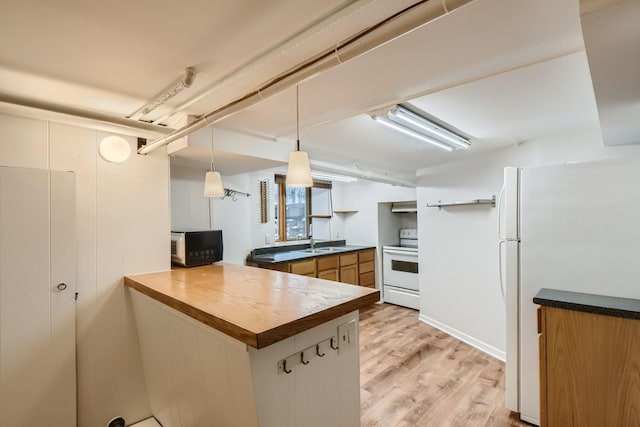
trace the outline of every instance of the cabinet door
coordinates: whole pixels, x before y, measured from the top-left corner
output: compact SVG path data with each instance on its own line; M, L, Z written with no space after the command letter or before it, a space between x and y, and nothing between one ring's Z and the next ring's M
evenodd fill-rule
M375 287L375 273L372 271L368 272L362 273L359 276L359 285L362 286L371 287Z
M550 307L545 307L542 320L545 358L543 365L546 383L543 404L543 412L548 427L578 426L583 427L618 426L640 426L640 415L637 409L640 401L640 320L623 318Z
M344 283L358 285L358 267L356 263L352 265L344 266L340 268L340 276L339 280Z
M76 426L75 363L75 250L74 191L72 174L50 175L46 170L0 167L0 276L0 411L3 426ZM58 289L58 283L64 283L67 289Z

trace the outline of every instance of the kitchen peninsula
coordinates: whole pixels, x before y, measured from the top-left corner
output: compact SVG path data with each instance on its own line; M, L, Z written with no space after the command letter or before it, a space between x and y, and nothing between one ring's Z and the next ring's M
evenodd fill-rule
M125 286L129 287L139 336L146 381L154 416L166 427L207 426L217 425L232 426L359 426L359 392L358 309L379 300L379 291L309 277L238 265L220 264L125 277Z

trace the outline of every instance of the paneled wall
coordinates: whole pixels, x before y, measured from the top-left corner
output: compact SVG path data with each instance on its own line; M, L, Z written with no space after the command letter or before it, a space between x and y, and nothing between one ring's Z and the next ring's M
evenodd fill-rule
M79 296L77 312L78 426L83 427L103 427L113 416L124 416L128 424L149 416L151 412L144 381L136 331L129 302L125 295L122 282L123 275L169 269L170 264L169 219L169 172L168 159L163 149L146 156L133 155L121 164L106 163L97 153L98 142L109 134L92 129L9 115L0 114L0 165L72 171L76 172L76 201L77 279ZM134 138L125 137L135 154L136 142Z

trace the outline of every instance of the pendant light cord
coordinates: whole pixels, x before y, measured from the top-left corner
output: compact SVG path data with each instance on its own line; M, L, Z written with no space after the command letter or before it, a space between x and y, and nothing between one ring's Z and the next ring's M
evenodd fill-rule
M299 87L300 86L296 85L296 151L300 151L299 126Z
M211 128L211 171L215 171L214 162L214 143L213 128Z

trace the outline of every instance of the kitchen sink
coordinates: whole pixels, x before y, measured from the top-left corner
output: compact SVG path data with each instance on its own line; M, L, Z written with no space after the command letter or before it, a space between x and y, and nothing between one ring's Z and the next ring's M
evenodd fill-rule
M336 251L340 251L344 250L344 248L336 247L319 247L321 248L305 249L304 248L303 252L310 253L324 253Z

